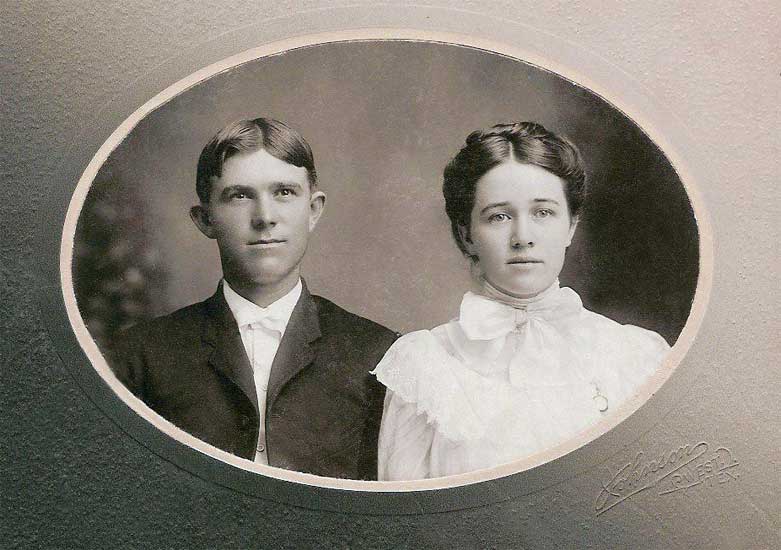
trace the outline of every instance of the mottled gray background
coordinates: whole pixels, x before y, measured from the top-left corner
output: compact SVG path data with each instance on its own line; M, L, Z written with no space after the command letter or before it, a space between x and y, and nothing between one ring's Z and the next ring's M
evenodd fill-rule
M576 141L587 161L590 181L589 197L561 281L579 291L586 306L622 322L635 323L663 334L672 345L687 320L698 276L698 237L694 215L682 184L662 152L632 121L594 94L550 72L508 58L473 49L441 44L401 42L351 42L308 47L236 67L184 92L148 116L113 153L96 177L79 223L74 270L78 301L89 329L99 339L110 338L110 329L171 311L211 295L221 274L216 245L198 233L187 213L195 202L195 166L202 147L224 124L242 117L270 116L287 122L305 136L314 150L321 189L328 194L327 208L307 254L303 273L311 289L346 307L402 332L431 327L455 317L462 294L470 285L468 263L453 244L441 192L443 166L460 149L468 132L502 122L533 120Z
M0 22L0 107L2 123L0 231L0 287L3 298L0 347L0 484L0 539L5 547L102 548L328 547L467 548L775 548L781 545L778 465L781 371L777 367L779 164L779 8L772 2L699 4L621 3L441 2L392 7L366 2L343 3L285 2L208 7L182 2L155 3L137 0L121 4L31 2L5 7ZM205 65L267 41L346 27L406 26L479 35L519 45L564 64L609 88L626 83L661 108L654 120L691 164L713 227L714 273L711 301L692 349L671 378L642 409L600 439L560 460L482 488L484 500L459 500L460 491L451 492L453 513L394 515L393 499L376 494L371 516L358 514L355 506L325 511L316 498L292 499L297 505L274 501L276 493L245 492L220 486L215 478L194 475L163 457L167 439L153 446L97 377L64 323L59 293L57 257L65 203L91 157L117 125L157 92ZM662 496L649 489L604 514L595 517L593 502L606 475L642 451L651 456L697 440L729 448L739 463L739 480ZM436 508L440 493L407 500L408 510Z

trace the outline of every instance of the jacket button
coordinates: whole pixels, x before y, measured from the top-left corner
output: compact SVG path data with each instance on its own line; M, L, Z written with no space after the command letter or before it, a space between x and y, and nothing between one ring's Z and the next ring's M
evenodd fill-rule
M246 415L242 415L240 419L240 424L242 428L244 428L248 427L250 422L250 418Z

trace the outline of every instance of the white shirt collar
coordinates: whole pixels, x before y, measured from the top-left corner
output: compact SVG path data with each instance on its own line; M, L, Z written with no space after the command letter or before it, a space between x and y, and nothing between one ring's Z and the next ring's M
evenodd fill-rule
M259 306L243 297L234 291L223 278L223 291L225 299L239 327L245 326L264 318L274 318L283 322L285 328L302 293L302 283L299 277L297 284L288 293L265 308Z

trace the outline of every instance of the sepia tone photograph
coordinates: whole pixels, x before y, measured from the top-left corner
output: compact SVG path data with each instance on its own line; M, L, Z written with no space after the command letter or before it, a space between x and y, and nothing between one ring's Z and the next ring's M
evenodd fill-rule
M115 378L158 417L209 445L257 464L338 479L408 481L472 473L534 457L578 437L646 390L689 318L699 273L698 226L685 186L662 150L631 118L587 88L527 62L480 49L425 41L373 40L314 45L252 60L197 83L151 111L117 144L88 186L73 234L72 281L78 312Z
M697 5L660 3L401 2L165 3L130 0L121 6L76 0L60 7L14 4L0 20L4 71L0 274L4 311L0 318L2 539L8 548L776 548L781 546L777 449L781 447L778 353L778 168L779 9L770 3Z

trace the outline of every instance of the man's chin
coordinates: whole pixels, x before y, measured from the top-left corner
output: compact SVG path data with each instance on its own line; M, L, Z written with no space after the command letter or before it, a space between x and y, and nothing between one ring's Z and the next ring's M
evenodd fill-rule
M245 274L242 278L245 284L257 287L275 287L283 285L289 281L296 281L298 273L297 266L292 268L286 266L272 265L267 265L264 269Z
M282 258L273 258L267 257L257 261L243 262L239 265L227 266L223 264L223 271L226 279L233 287L237 286L243 288L262 288L267 287L272 288L284 286L289 283L294 284L298 278L300 262L293 263Z

